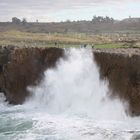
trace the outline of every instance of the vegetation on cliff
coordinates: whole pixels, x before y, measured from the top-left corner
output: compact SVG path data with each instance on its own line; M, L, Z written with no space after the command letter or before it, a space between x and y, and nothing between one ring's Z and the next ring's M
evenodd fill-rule
M130 37L128 36L115 34L111 35L105 34L94 34L76 33L65 33L67 34L59 33L31 33L27 32L15 31L14 30L12 31L0 32L0 45L3 46L8 46L27 47L58 47L62 48L73 47L80 47L81 45L88 44L97 48L113 48L135 46L140 46L139 39L139 37L136 38L135 36Z

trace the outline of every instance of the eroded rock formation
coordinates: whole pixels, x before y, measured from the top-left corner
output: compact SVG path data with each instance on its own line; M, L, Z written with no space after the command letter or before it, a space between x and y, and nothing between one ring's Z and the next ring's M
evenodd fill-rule
M30 94L27 90L27 86L32 85L36 85L42 79L43 73L47 68L54 67L56 62L59 58L63 56L63 49L55 48L22 48L22 49L11 47L12 48L6 47L0 49L1 50L0 55L0 91L4 93L8 102L12 104L21 104L26 99L24 98Z
M94 51L94 53L95 59L99 67L100 71L101 79L107 79L109 83L109 86L112 92L111 96L116 96L120 98L123 102L126 102L127 101L129 106L129 110L130 115L134 116L136 115L140 115L140 49L109 49L107 50L98 50Z
M26 96L29 96L29 93L26 87L32 85L37 85L43 77L44 72L47 68L54 67L57 60L64 55L64 50L59 48L24 48L18 49L20 48L10 47L6 47L4 48L0 47L0 92L4 92L7 101L12 104L22 104ZM123 101L128 102L129 106L129 113L133 116L140 115L140 49L103 49L99 50L93 49L94 57L99 67L101 79L107 79L109 83L109 86L111 90L111 97L115 96L120 98Z

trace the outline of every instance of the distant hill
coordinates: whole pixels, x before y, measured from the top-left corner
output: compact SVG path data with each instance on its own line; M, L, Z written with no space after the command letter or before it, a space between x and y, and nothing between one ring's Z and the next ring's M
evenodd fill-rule
M10 22L0 22L0 32L4 31L15 30L30 32L34 32L49 33L57 32L60 33L74 32L83 33L92 33L96 34L101 33L140 33L140 18L127 18L120 21L114 20L114 21L110 23L106 22L100 23L94 23L91 21L77 21L73 22L67 21L68 22L50 23L41 23L29 22L22 24L17 24Z
M140 18L125 18L127 19L123 19L122 22L129 23L140 23Z

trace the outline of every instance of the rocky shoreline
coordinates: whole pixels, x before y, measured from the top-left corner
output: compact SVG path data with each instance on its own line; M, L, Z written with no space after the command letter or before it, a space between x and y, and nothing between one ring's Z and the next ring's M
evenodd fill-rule
M43 73L47 68L54 67L57 60L59 58L63 56L63 49L53 48L23 48L5 47L0 50L0 92L4 93L6 97L6 100L11 104L22 104L27 96L29 96L29 93L27 89L27 86L32 85L37 85L42 78L44 73Z
M122 100L123 103L128 105L128 110L125 111L132 116L139 116L140 114L140 49L136 48L133 49L111 49L95 50L94 53L94 57L97 64L99 66L100 74L101 79L104 79L108 81L110 90L111 92L110 96L113 97L117 97Z
M37 85L42 78L45 70L51 67L55 67L55 65L58 59L64 56L64 49L58 48L17 48L13 46L9 46L5 47L0 47L0 92L4 93L8 102L12 104L21 104L24 102L26 97L30 95L27 89L28 86ZM98 66L100 71L100 75L101 79L109 80L108 81L111 92L110 97L116 96L122 100L123 102L127 102L129 106L129 110L125 110L132 116L140 115L140 48L120 48L118 49L93 49L94 58Z

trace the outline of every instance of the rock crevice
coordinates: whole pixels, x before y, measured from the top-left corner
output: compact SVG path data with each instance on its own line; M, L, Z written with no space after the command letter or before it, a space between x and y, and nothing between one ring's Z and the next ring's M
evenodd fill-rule
M43 77L44 71L49 68L54 67L56 63L59 58L64 57L64 49L58 48L24 48L6 47L4 48L0 47L0 92L4 93L8 102L12 104L22 104L25 100L25 98L30 95L26 87L37 85ZM129 107L129 113L133 116L140 115L140 49L102 49L98 50L94 49L93 48L94 58L99 68L100 74L101 79L108 79L109 87L111 91L111 97L115 96L128 103Z

